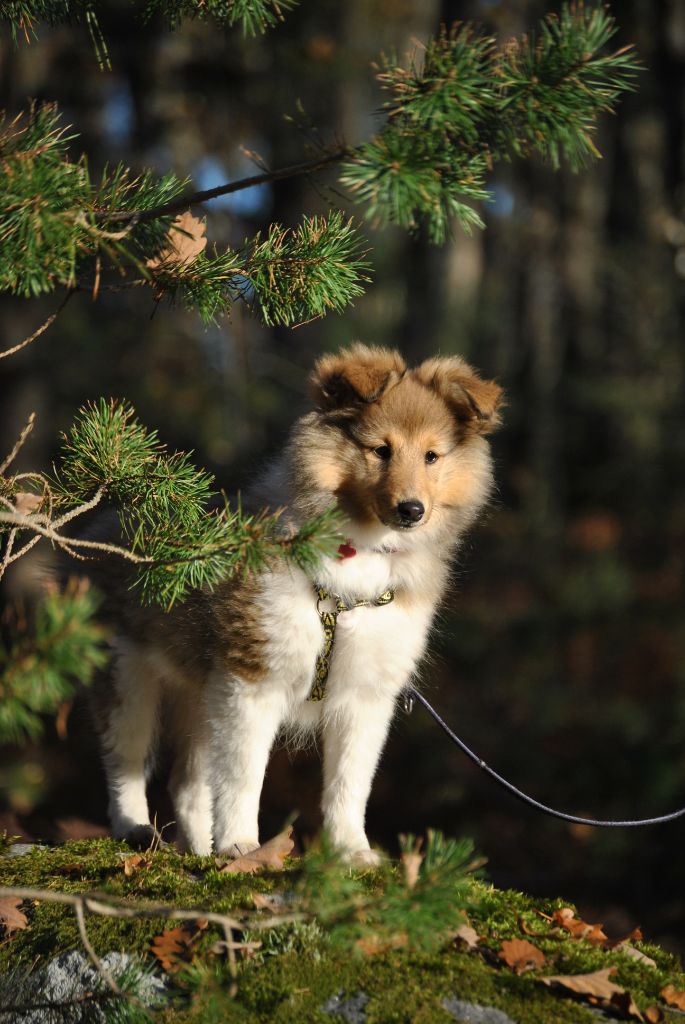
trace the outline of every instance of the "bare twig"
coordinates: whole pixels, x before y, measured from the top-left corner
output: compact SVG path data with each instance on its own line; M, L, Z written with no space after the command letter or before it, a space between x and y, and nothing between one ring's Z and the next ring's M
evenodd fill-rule
M110 543L60 536L51 525L43 525L44 516L28 516L12 511L0 512L0 523L6 523L24 529L30 530L52 541L64 550L68 551L74 548L113 554L118 555L136 564L151 564L155 561L149 557L138 555L126 548ZM84 510L80 505L77 515Z
M34 426L36 418L36 413L31 411L28 420L15 444L10 452L0 465L0 476L3 475L14 460Z
M106 491L106 485L101 485L96 491L93 498L66 513L57 519L52 523L53 529L58 529L78 516L92 510L100 502Z
M74 293L74 289L70 288L67 292L59 306L35 332L16 345L6 350L0 352L0 359L1 359L16 353L30 344L43 334L54 322L63 310L71 297Z
M110 972L101 961L94 949L88 936L85 921L83 900L77 900L73 905L80 935L82 943L92 962L98 972L102 977L112 992L119 996L123 995L122 990L116 982Z
M342 147L332 152L315 159L254 175L207 190L186 194L157 207L142 211L129 210L121 211L100 211L95 214L96 220L107 222L126 222L143 223L171 214L195 204L203 203L215 198L259 185L284 179L307 175L339 161L350 155L351 150Z
M10 563L11 565L12 558L11 558L15 540L17 535L17 529L15 528L10 531L8 538L7 543L0 567L0 581Z

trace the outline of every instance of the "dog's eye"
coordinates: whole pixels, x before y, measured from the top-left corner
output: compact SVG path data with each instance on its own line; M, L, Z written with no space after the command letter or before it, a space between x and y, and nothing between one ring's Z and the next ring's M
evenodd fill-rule
M425 462L430 465L434 463L438 460L439 456L434 451L430 450L425 454Z
M374 454L383 461L388 461L391 457L392 452L390 446L386 444L377 447L373 449Z

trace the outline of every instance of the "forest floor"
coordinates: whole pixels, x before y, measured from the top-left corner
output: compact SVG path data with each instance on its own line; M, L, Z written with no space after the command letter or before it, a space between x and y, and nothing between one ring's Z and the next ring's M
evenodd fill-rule
M402 862L363 872L287 856L281 846L253 870L234 872L221 860L179 854L169 847L135 854L127 845L107 838L69 842L55 847L12 848L8 839L0 863L0 886L35 890L31 893L0 894L0 1021L141 1021L149 1018L166 1022L351 1022L357 1024L460 1021L487 1024L582 1024L603 1019L682 1022L685 1005L685 973L675 956L643 940L637 929L628 936L606 937L600 925L583 922L564 899L540 900L512 891L498 890L477 877L454 876L454 908L450 906L449 845L442 847L448 874L431 873L417 849ZM53 985L55 964L63 965L61 987ZM170 919L173 909L191 911L184 919ZM64 969L73 974L65 988Z

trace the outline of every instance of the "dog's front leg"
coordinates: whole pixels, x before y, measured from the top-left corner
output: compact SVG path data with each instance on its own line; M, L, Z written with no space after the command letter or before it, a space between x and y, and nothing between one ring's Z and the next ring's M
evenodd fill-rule
M283 693L271 682L251 683L232 678L212 681L209 694L212 729L211 782L214 807L214 849L231 857L241 856L259 846L258 825L259 800L270 749L284 716L285 701Z
M322 805L325 828L332 842L350 860L357 863L373 865L378 863L380 857L370 849L364 826L365 812L372 781L387 734L394 707L394 699L386 694L354 692L351 698L337 703L326 712L323 731L324 751L324 785Z

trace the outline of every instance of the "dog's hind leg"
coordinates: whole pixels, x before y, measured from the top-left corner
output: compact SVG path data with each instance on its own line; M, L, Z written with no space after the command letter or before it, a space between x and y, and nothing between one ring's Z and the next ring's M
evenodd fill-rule
M204 720L202 701L189 699L186 692L183 699L177 700L173 709L174 759L169 782L169 790L173 803L176 822L178 830L177 842L181 849L201 855L208 855L212 848L212 800L208 777L208 726Z
M146 766L152 755L157 727L162 684L159 674L154 671L136 646L119 641L111 687L93 694L93 708L103 747L103 757L109 793L109 814L113 836L125 839L133 846L144 849L156 838L156 831L150 823L146 792Z

